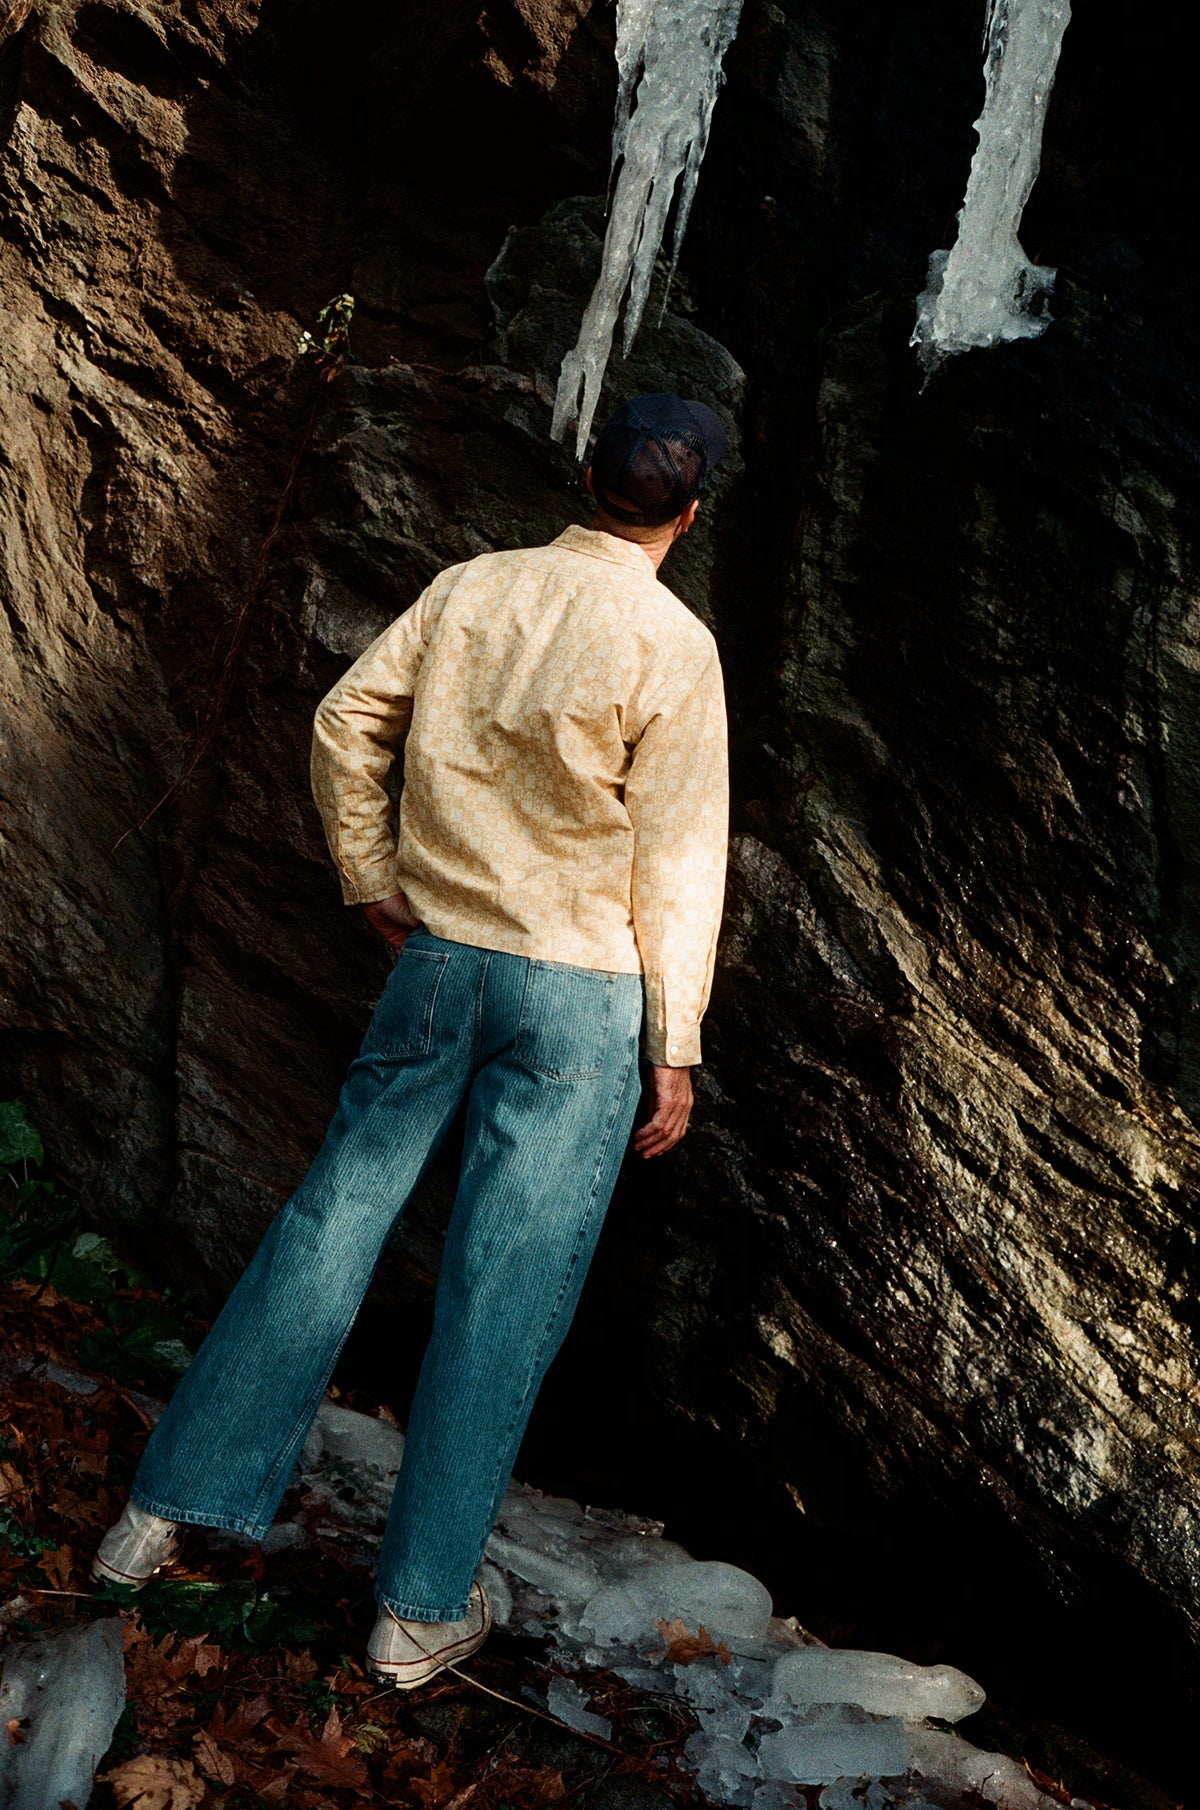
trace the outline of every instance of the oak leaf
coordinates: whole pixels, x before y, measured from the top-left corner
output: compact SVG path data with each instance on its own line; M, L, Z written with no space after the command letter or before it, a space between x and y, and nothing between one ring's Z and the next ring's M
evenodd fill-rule
M215 1742L238 1748L245 1748L252 1733L270 1712L271 1705L266 1697L260 1696L252 1700L243 1699L231 1713L227 1712L224 1701L218 1702L208 1722L206 1731Z
M426 1810L438 1810L439 1806L447 1805L454 1792L455 1774L450 1765L443 1760L438 1760L426 1778L410 1780L411 1788Z
M116 1804L123 1810L194 1810L208 1794L208 1788L196 1772L193 1763L159 1756L144 1755L132 1759L98 1777L99 1781L112 1784Z
M178 1722L189 1713L189 1706L179 1698L184 1688L184 1679L168 1672L168 1651L175 1637L168 1633L157 1645L135 1614L126 1621L124 1630L127 1688L127 1697L137 1705L138 1728L145 1739L168 1735Z
M656 1620L655 1625L662 1638L668 1643L664 1653L656 1656L657 1661L685 1665L701 1657L717 1656L725 1666L731 1663L731 1653L723 1641L715 1641L703 1624L699 1625L697 1634L691 1634L682 1619Z
M331 1708L320 1736L314 1736L303 1717L277 1741L274 1751L294 1755L305 1775L323 1784L360 1787L368 1783L365 1764L357 1754L353 1738L343 1734L341 1719L336 1708Z
M38 1561L38 1567L47 1578L52 1586L60 1590L66 1590L74 1560L74 1554L70 1545L62 1545L41 1555Z
M201 1677L222 1664L224 1656L218 1644L208 1642L206 1634L183 1639L173 1656L163 1660L163 1669L167 1677L174 1681L182 1681L194 1673Z
M233 1761L230 1756L221 1752L211 1736L205 1731L200 1731L194 1736L195 1761L207 1775L216 1782L225 1785L233 1785L236 1781L236 1772Z
M436 1758L437 1749L434 1743L424 1736L399 1738L386 1764L382 1784L390 1792L409 1782L414 1771L431 1763Z

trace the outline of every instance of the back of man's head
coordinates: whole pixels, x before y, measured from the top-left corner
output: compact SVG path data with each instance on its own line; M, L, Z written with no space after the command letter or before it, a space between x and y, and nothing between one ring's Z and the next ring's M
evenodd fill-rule
M716 412L697 401L686 401L670 393L657 393L628 400L599 432L591 457L592 488L600 510L611 519L635 527L648 528L662 525L680 516L699 494L708 475L724 455L728 438Z

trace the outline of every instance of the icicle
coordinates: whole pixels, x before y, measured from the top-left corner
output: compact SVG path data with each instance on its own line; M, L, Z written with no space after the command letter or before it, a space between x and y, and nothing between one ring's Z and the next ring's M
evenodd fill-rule
M616 52L620 82L613 129L613 168L621 164L612 200L600 275L583 316L578 343L563 359L551 430L554 439L563 439L572 420L576 421L576 456L584 455L622 302L626 297L623 344L628 354L640 323L673 196L680 188L672 241L672 269L677 259L694 195L722 73L722 62L736 32L742 0L619 0Z
M928 374L949 354L1004 340L1038 336L1051 319L1043 301L1053 287L1055 271L1029 263L1016 236L1021 216L1039 170L1043 126L1063 36L1070 17L1070 0L989 0L985 31L985 102L976 126L979 141L972 163L955 246L932 253L912 339Z

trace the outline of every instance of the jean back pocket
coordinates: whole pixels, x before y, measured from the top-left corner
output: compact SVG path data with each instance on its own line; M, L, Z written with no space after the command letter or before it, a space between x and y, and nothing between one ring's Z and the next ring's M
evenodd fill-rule
M600 1074L608 1054L617 977L607 972L530 960L514 1052L517 1062L546 1078L562 1082L595 1078Z
M362 1056L401 1057L421 1056L428 1053L432 1042L434 1014L438 992L448 958L446 953L414 948L407 943L400 953L369 1026L360 1052Z

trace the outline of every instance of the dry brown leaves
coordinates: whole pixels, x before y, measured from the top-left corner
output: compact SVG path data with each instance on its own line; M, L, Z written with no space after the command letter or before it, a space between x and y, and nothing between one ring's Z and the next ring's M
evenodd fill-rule
M305 1775L322 1784L345 1786L357 1790L369 1784L366 1767L352 1736L343 1733L342 1721L337 1708L331 1708L319 1737L313 1734L305 1717L301 1716L291 1728L281 1729L273 1751L294 1758ZM273 1732L277 1725L271 1722Z
M690 1633L684 1621L676 1620L656 1620L655 1627L667 1644L665 1652L654 1656L655 1663L689 1664L700 1657L717 1656L725 1666L731 1664L731 1653L723 1641L715 1641L702 1623L695 1634Z
M333 1543L318 1560L328 1599L328 1622L316 1610L312 1648L244 1650L203 1635L164 1631L166 1623L124 1612L127 1684L141 1750L101 1772L116 1810L192 1810L229 1800L289 1810L498 1810L547 1810L580 1786L576 1772L534 1763L518 1723L503 1751L473 1745L471 1688L462 1682L441 1687L460 1704L463 1741L434 1742L413 1727L401 1695L381 1691L344 1649L365 1640L370 1613L369 1580ZM0 1601L18 1597L37 1626L53 1627L81 1612L72 1595L88 1591L87 1570L100 1533L117 1517L146 1433L146 1418L122 1387L107 1382L82 1401L36 1372L0 1385L0 1508L41 1544L0 1551ZM13 1350L79 1368L78 1338L99 1323L93 1312L22 1284L0 1287L0 1307ZM660 1733L644 1733L632 1714L623 1725L631 1757L621 1766L661 1786ZM678 1661L722 1650L707 1634L664 1623L669 1658ZM264 1562L260 1551L248 1558L214 1558L205 1569L217 1582L262 1578ZM276 1581L312 1571L312 1551L270 1563ZM4 1749L25 1739L18 1722L0 1732ZM520 1681L507 1675L500 1657L497 1681L518 1692Z
M160 1756L144 1755L129 1760L106 1773L98 1775L98 1780L111 1784L116 1803L123 1810L183 1810L194 1810L208 1794L206 1783L198 1776L192 1763Z
M179 1722L194 1713L192 1705L183 1698L184 1689L193 1675L203 1678L223 1664L222 1648L200 1636L181 1639L169 1634L156 1644L135 1613L126 1619L124 1629L127 1694L137 1706L138 1727L143 1738L151 1739L169 1734Z

